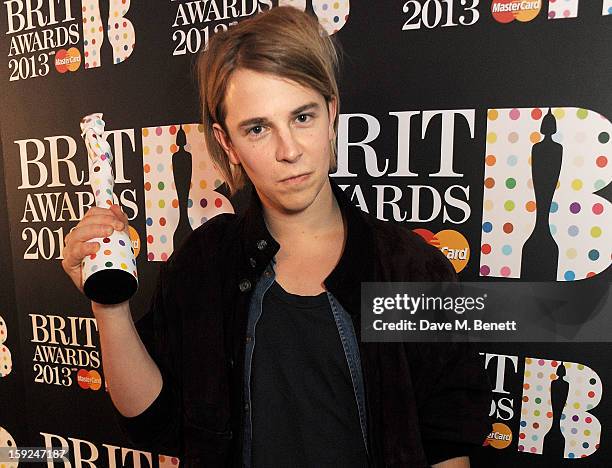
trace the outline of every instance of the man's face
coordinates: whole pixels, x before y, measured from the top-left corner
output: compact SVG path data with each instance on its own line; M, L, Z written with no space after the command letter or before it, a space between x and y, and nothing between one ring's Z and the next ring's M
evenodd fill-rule
M215 136L227 153L231 163L242 167L254 185L264 206L283 213L294 213L306 209L314 202L326 183L330 162L331 148L330 141L334 136L333 124L336 111L335 101L328 104L318 92L277 76L243 69L239 69L232 74L225 97L227 135L218 124L214 124Z

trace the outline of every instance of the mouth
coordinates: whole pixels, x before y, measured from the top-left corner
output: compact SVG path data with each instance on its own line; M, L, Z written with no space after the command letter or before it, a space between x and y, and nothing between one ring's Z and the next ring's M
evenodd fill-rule
M295 184L303 182L308 179L311 174L312 173L302 173L304 174L300 174L293 176L291 176L281 180L280 182L286 184Z

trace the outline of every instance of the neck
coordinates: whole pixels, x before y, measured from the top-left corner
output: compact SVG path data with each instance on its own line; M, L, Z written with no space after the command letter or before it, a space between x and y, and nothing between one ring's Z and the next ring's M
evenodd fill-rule
M299 237L308 236L317 236L342 226L342 214L336 199L332 191L331 185L328 179L311 205L299 212L282 212L263 205L264 218L271 235L278 241Z

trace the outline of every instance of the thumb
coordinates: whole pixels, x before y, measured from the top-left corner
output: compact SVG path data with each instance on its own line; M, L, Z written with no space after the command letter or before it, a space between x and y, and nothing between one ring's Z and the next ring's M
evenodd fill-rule
M115 204L112 204L110 208L113 212L120 220L126 224L128 223L128 221L127 217L119 205Z

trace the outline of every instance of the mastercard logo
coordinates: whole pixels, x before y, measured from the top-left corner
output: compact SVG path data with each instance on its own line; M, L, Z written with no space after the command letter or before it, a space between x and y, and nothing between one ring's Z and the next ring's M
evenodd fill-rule
M491 8L492 15L495 20L500 23L509 23L515 20L526 22L533 20L540 12L542 4L541 0L534 0L530 1L526 0L493 0Z
M504 449L508 447L511 443L513 437L512 432L509 427L505 424L501 423L493 423L492 430L487 437L483 445L486 446L490 446L497 449Z
M416 229L413 231L425 239L425 241L439 249L450 261L457 273L463 270L466 266L470 258L470 248L467 239L460 233L454 230L444 230L440 231L436 234L426 229Z
M77 374L77 382L80 387L84 389L98 390L101 388L102 380L101 376L97 371L93 370L89 371L85 369L80 369Z
M132 226L128 226L130 240L131 240L133 251L134 249L134 258L137 258L140 251L140 248L141 244L139 235L137 231Z
M69 71L73 72L79 69L81 64L81 55L78 49L73 47L67 50L63 49L58 50L55 55L55 61L54 61L56 70L60 73L65 73Z

